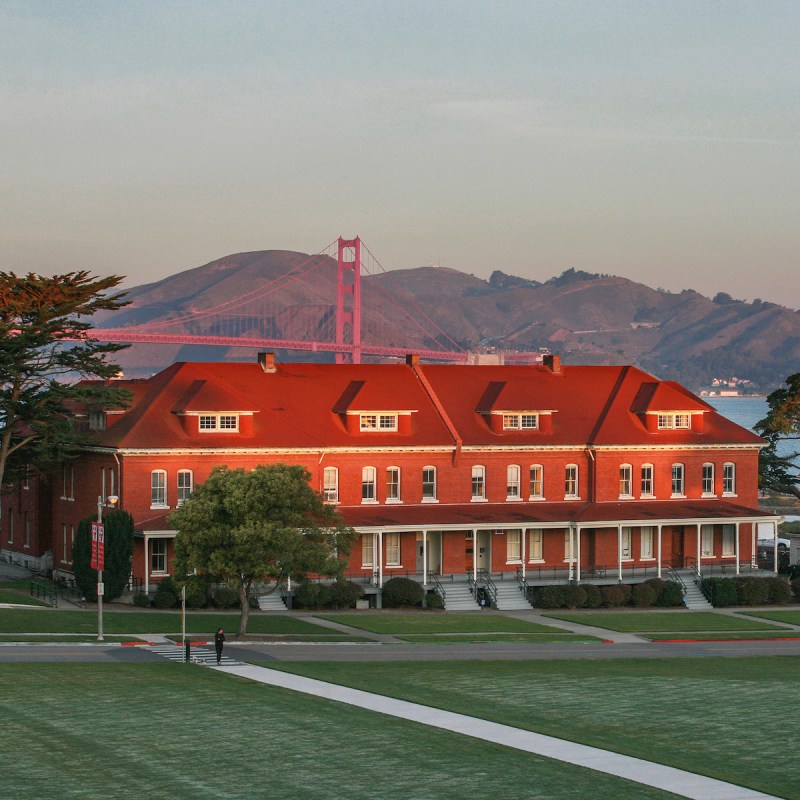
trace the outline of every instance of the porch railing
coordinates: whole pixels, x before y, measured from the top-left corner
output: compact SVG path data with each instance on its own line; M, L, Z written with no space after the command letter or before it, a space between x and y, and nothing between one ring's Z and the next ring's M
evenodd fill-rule
M496 607L497 603L497 587L492 578L490 573L484 569L480 569L478 573L479 580L483 585L484 592L489 596L490 605Z
M442 584L436 575L429 574L428 577L429 584L433 587L434 591L441 597L446 604L446 592Z

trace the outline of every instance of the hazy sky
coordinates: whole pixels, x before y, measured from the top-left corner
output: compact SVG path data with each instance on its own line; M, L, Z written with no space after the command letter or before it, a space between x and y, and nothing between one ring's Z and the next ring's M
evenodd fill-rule
M128 285L152 281L231 253L259 249L293 249L314 254L340 235L359 235L386 268L414 267L435 262L486 277L494 269L543 280L571 267L626 276L656 287L764 298L800 309L800 203L800 2L644 2L469 2L355 2L224 0L80 2L73 0L0 0L0 270L54 272L77 268L128 275Z

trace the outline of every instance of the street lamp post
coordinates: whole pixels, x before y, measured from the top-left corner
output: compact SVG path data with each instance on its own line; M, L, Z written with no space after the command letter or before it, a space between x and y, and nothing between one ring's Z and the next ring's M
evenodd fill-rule
M104 549L104 532L102 526L102 516L103 500L102 496L98 496L97 507L97 524L98 528L97 555L97 591L98 613L98 632L97 641L104 641L103 628L103 596L104 592L103 577ZM110 495L106 498L106 502L113 506L117 503L118 497L114 495Z

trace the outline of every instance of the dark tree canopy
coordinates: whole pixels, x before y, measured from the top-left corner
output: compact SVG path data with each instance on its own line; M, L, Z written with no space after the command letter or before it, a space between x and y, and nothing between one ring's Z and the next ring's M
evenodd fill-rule
M208 478L182 506L170 515L169 522L178 532L175 542L175 570L178 575L189 575L195 572L216 581L229 583L238 589L242 612L237 635L244 635L247 625L251 590L256 583L273 583L272 592L290 576L298 580L308 573L335 576L341 574L344 564L341 558L349 553L354 537L353 531L345 526L337 512L310 485L310 473L298 465L275 464L257 467L250 471L217 466Z
M119 367L106 359L125 345L98 342L87 335L92 326L88 319L100 310L115 310L124 305L121 293L109 294L122 280L120 276L94 277L84 270L51 277L0 272L0 483L33 465L41 470L74 456L85 438L74 426L70 411L75 402L89 402L104 406L121 406L124 402L124 393L100 381L79 383L79 379L110 379L118 373Z
M134 520L128 512L116 509L104 514L103 521L104 525L105 555L103 575L104 591L104 599L108 601L114 600L122 594L130 576L134 541ZM93 603L97 598L97 571L91 568L91 524L96 520L93 516L80 521L73 546L73 567L76 584L85 597Z
M800 498L800 454L795 443L800 439L800 372L787 377L785 388L778 388L767 397L768 415L756 424L755 430L768 441L768 446L761 451L759 465L759 483L761 487L780 494L789 495Z

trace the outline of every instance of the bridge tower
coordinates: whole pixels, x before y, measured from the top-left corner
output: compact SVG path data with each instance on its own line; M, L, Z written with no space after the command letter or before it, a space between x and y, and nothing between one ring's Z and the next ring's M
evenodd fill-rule
M361 242L359 237L348 241L339 236L338 243L337 270L337 294L335 322L336 326L336 344L343 346L336 354L336 363L361 363Z

